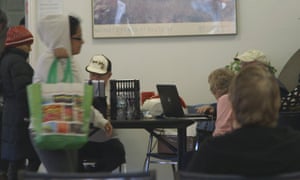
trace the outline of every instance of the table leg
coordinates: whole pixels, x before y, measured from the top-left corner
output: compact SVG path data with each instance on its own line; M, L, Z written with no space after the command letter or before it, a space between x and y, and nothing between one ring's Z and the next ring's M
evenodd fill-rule
M186 132L186 128L178 128L177 130L178 146L177 150L178 154L178 170L182 170L183 166L183 159L187 151L187 147L186 143L187 141Z

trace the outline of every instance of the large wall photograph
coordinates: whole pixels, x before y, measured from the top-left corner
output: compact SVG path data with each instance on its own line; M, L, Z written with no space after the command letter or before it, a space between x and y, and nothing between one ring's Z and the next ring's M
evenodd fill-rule
M109 38L132 37L148 37L171 36L182 36L205 35L231 35L237 33L236 16L236 0L92 0L92 7L93 15L92 19L93 23L93 38Z

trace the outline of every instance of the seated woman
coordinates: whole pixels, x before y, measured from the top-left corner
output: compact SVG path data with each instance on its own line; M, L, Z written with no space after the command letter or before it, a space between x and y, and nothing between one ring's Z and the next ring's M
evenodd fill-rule
M233 119L231 103L230 104L227 92L228 94L228 89L231 82L234 76L233 72L225 68L220 68L215 70L209 75L208 80L210 86L210 90L217 100L217 115L215 124L215 128L213 132L213 136L223 135L224 134L228 132L232 131L233 127L232 128Z
M204 113L213 114L215 107L216 109L216 121L199 122L197 126L198 143L200 143L206 138L211 135L206 130L212 130L212 136L222 135L232 130L232 124L233 120L231 104L229 103L228 94L228 89L231 82L235 74L230 70L226 68L218 68L210 73L208 77L208 81L210 88L211 92L217 100L218 106L214 107L214 108L210 105L206 105L200 106L195 110L199 113Z
M277 127L278 114L280 106L280 94L278 84L275 77L263 66L255 65L256 66L249 65L241 70L241 71L234 79L229 90L229 98L232 104L233 111L236 118L234 122L234 130L230 133L212 138L207 139L200 147L198 152L194 156L187 169L189 171L216 174L238 174L246 176L264 176L299 171L300 169L300 132L289 129Z

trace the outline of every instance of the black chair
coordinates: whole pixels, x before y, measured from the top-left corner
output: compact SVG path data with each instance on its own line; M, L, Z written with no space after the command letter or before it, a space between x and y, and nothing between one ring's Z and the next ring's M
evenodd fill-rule
M300 60L299 62L300 54L300 49L298 49L289 59L282 69L278 76L278 79L285 85L289 92L290 91L291 91L297 86L299 77L299 72Z
M200 145L206 138L211 137L215 128L215 116L212 116L211 119L210 119L206 121L201 121L197 123L196 131L197 135L196 133L195 151L198 151ZM195 105L187 105L188 114L189 113L193 114L197 113L196 109L202 106L207 104L197 104Z
M202 173L184 172L178 172L177 175L177 180L299 180L300 178L300 172L296 172L284 174L281 174L272 176L252 177L247 177L239 175L228 174L208 174Z
M149 171L149 167L151 163L158 164L167 164L172 166L172 170L174 174L177 170L177 156L176 152L172 153L154 153L153 150L153 142L154 138L155 138L153 134L150 134L149 137L148 145L147 150L146 157L144 165L144 169L146 173L147 172ZM177 150L172 150L175 151Z
M144 168L146 172L150 170L149 169L150 164L152 164L171 165L173 173L175 174L178 170L177 164L178 164L177 148L177 144L170 140L163 137L162 138L161 136L159 140L155 135L156 134L150 134L148 142L148 144L145 162L144 164ZM197 128L197 133L196 137L187 139L187 151L193 152L198 150L198 147L203 140L211 135L214 128L214 117L212 116L211 118L206 121L200 121L203 126L199 131L198 125ZM159 142L165 146L170 152L166 153L158 152L153 152L154 148ZM196 108L200 105L188 105L187 108L188 113L193 114L197 113L196 112ZM184 160L184 165L185 167L186 163L191 156L190 155L192 154L187 153ZM163 134L164 130L162 129L158 129L155 131L160 131L162 132L157 132L157 134ZM156 140L156 143L152 142Z
M140 172L120 173L41 173L25 171L20 171L19 174L19 180L113 180L156 180L156 172L154 171L144 172Z
M295 130L296 130L300 131L300 112L280 112L279 115L278 126L281 127L289 127Z

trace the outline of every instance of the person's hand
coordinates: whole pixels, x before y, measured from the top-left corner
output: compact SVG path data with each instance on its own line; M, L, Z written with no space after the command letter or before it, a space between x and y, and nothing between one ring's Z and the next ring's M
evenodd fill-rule
M113 128L110 122L107 122L104 127L104 130L106 134L108 137L112 136L112 130Z
M214 113L214 109L213 106L209 105L204 105L196 108L196 112L202 114L213 114Z
M69 57L67 50L64 48L57 48L53 50L53 52L55 56L55 57L60 58L65 58Z

